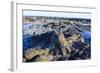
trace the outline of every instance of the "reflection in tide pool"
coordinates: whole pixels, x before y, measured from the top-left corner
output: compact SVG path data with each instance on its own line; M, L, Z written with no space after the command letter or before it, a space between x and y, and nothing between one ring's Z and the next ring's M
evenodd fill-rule
M91 32L89 31L83 31L82 34L83 37L85 42L90 44L91 42Z

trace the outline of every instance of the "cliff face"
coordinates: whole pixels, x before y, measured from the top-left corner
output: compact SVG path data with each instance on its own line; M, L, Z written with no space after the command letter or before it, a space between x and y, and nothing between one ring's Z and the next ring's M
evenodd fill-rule
M75 18L73 21L71 18L71 20L60 18L55 18L55 19L47 17L42 18L37 17L30 17L30 19L33 18L36 20L32 21L24 22L23 27L23 62L32 62L49 61L56 61L69 60L86 59L90 59L91 57L91 32L91 25L89 24L84 24L81 19L80 22L78 19L76 22ZM87 23L90 23L90 21L87 20Z

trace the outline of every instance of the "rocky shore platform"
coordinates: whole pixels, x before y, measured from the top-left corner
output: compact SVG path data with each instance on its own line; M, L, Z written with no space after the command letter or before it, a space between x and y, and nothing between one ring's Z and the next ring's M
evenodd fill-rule
M49 17L31 16L27 16L23 17L23 53L22 58L23 56L23 62L27 63L28 62L39 62L56 61L62 61L79 60L84 60L91 59L91 21L90 19L70 18L65 18Z

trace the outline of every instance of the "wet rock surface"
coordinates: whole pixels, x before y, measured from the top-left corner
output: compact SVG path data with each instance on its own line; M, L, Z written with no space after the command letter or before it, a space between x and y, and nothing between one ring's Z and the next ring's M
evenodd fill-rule
M85 19L83 19L84 20L86 20L86 22L82 22L82 19L80 20L79 19L75 20L76 19L69 19L68 21L68 18L62 19L64 18L55 18L55 19L47 17L42 18L40 17L30 17L31 20L35 19L34 21L24 22L23 27L23 62L40 62L51 61L55 61L72 60L84 60L91 59L91 28L90 21ZM46 21L43 21L44 20ZM86 24L87 23L89 24Z

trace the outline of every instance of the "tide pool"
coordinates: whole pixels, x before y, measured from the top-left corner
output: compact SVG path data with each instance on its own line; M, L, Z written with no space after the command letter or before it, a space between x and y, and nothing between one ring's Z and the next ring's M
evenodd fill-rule
M82 33L82 37L83 37L85 42L90 44L91 42L91 32L89 31L83 31Z

